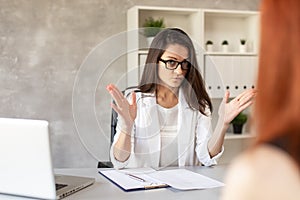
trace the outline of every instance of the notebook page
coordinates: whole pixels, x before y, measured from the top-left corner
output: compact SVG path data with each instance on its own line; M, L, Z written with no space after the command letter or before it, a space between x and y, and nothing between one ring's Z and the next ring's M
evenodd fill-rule
M220 187L224 186L224 183L218 181L213 179L194 172L184 169L173 169L169 170L157 171L153 173L149 173L148 175L155 179L160 180L158 181L163 182L176 189L183 190L202 189L206 189L211 188Z

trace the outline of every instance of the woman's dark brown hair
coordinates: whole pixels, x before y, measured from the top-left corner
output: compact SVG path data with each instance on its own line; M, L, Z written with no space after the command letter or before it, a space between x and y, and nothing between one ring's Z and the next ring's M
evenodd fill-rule
M261 7L261 39L259 67L258 86L258 93L255 108L255 115L256 130L258 133L257 144L278 142L282 144L284 148L296 161L300 168L300 76L300 0L287 0L283 1L269 0L263 0Z
M208 107L212 112L212 104L210 99L206 91L204 82L199 70L194 46L192 41L186 33L180 29L176 28L168 28L170 29L165 29L158 33L154 39L150 47L146 61L145 66L141 80L138 87L139 90L144 93L155 93L158 81L158 64L159 60L169 45L174 44L182 45L187 48L189 52L189 56L186 60L190 63L190 67L181 86L183 89L184 96L188 104L191 109L199 110L202 114L206 115L205 109Z

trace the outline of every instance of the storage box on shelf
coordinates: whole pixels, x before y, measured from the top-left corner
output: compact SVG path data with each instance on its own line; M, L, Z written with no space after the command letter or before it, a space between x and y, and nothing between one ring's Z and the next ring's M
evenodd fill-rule
M207 90L212 98L223 98L225 90L229 90L231 95L229 96L234 97L242 92L247 89L255 88L256 77L257 73L258 57L259 56L250 54L248 55L237 54L235 55L220 55L217 54L209 56L205 55L205 71L204 75L207 86Z

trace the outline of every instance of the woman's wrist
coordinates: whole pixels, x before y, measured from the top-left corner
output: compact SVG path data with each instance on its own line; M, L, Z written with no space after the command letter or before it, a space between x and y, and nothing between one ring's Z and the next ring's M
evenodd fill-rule
M132 128L121 128L121 133L125 134L127 136L131 136Z
M131 135L132 130L133 126L133 123L121 123L120 126L121 128L121 132L125 133L127 135Z
M129 135L131 135L132 128L134 123L134 121L130 122L132 121L124 120L124 119L120 117L118 120L119 120L119 126L121 130L121 132L123 132Z

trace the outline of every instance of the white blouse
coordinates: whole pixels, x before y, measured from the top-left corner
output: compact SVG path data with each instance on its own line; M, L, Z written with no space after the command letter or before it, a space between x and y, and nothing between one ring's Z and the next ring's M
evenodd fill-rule
M161 167L172 166L178 166L178 143L177 139L178 131L177 133L178 111L178 104L175 106L171 108L165 108L161 106L158 103L157 108L158 106L157 112L158 110L158 117L160 124L161 149L160 156L160 162L159 166Z

